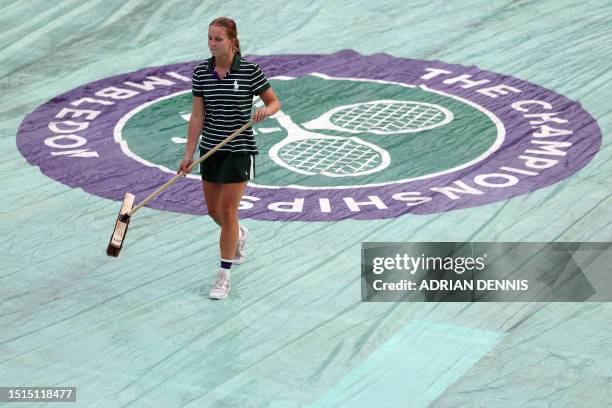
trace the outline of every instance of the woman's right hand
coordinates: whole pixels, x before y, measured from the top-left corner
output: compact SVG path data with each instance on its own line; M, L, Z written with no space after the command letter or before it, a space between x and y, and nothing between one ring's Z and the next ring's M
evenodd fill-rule
M186 174L189 172L187 170L192 163L193 163L193 159L192 158L184 157L177 171L177 174L181 172L182 172Z

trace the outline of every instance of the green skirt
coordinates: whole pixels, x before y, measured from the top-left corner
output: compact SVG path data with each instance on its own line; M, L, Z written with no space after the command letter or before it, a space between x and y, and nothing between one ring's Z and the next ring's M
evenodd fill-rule
M202 180L214 183L237 183L247 181L255 177L255 155L239 155L223 152L216 152L200 164L200 169ZM203 154L202 148L200 149L200 158Z

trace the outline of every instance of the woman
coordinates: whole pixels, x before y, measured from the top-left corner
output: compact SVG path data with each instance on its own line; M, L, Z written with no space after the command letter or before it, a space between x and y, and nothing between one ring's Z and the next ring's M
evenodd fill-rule
M252 118L257 123L279 111L280 103L259 66L241 58L236 26L232 19L221 17L212 21L208 29L208 44L212 57L198 65L193 72L192 112L188 130L188 140L183 158L178 171L185 171L192 163L197 141L201 134L200 155L204 154L251 119L253 96L259 95L266 106L256 110ZM246 255L245 246L249 231L238 223L238 207L248 181L255 176L255 157L258 153L251 127L201 163L202 185L208 213L221 228L220 242L221 266L209 295L210 299L224 299L230 294L230 268L233 263L243 263Z

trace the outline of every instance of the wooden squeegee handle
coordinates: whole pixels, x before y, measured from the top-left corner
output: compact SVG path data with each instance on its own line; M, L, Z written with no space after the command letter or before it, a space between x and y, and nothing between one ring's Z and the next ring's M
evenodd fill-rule
M189 172L194 166L198 165L211 155L228 143L245 130L252 125L252 119L245 124L201 157L187 168L187 172ZM177 180L187 174L186 172L181 171L176 175L161 186L147 197L129 212L129 216L133 215L137 211L159 195L162 192Z

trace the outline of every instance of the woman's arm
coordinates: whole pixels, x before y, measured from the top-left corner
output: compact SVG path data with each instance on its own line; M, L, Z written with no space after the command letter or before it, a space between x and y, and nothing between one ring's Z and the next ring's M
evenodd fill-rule
M256 123L259 122L267 117L272 116L280 110L281 106L280 102L272 88L268 88L267 90L263 92L260 96L265 105L265 108L258 108L253 117L253 121Z
M204 122L204 101L202 97L194 96L192 98L192 110L188 127L188 133L187 142L183 158L177 173L181 171L186 172L186 169L191 165L200 134L202 130Z
M192 99L192 111L188 127L188 139L185 151L185 157L192 158L196 148L199 137L202 131L204 120L204 102L202 97L194 96Z

